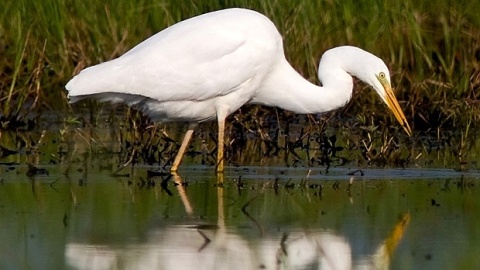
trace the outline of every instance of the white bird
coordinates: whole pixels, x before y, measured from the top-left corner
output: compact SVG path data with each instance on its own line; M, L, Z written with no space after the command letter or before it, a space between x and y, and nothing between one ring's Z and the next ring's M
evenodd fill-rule
M260 104L277 107L302 114L327 112L345 105L352 96L353 76L369 84L392 111L406 132L411 137L411 130L392 90L388 68L381 59L368 52L352 46L337 47L324 52L319 64L318 77L323 86L316 86L305 79L286 61L281 35L273 23L266 16L252 10L233 8L209 13L188 19L171 26L147 39L120 57L85 69L69 81L66 86L71 103L91 97L103 102L124 103L142 111L156 122L185 121L190 123L180 148L171 168L171 172L176 172L195 129L199 122L217 119L218 125L217 173L223 171L225 118L245 104Z

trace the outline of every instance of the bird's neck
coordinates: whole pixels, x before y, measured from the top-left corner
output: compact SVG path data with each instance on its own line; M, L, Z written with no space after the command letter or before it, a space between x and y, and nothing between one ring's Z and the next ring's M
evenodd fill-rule
M350 99L352 95L353 83L352 77L342 69L332 69L330 78L323 82L323 86L319 86L311 83L294 70L285 59L284 62L276 68L260 90L254 97L251 103L261 104L270 106L274 106L297 113L321 113L331 111L345 105Z

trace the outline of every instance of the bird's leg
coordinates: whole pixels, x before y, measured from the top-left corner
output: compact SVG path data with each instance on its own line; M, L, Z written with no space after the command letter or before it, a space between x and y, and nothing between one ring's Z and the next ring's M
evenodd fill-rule
M225 133L224 135L225 123L225 118L223 117L219 117L218 120L218 125L219 129L218 136L217 155L217 162L216 171L220 173L224 172L224 141Z
M198 124L196 123L192 123L190 124L189 124L187 132L186 132L183 140L179 150L176 156L173 164L170 170L171 172L175 172L177 171L186 150L192 137L194 131Z

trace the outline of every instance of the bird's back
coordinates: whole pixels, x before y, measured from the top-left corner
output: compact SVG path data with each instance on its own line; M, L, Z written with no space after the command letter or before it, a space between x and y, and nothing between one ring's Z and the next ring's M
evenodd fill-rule
M181 101L190 101L199 102L226 95L238 90L253 91L260 84L262 79L279 56L283 56L282 39L272 22L263 15L253 11L241 9L229 9L206 14L183 21L160 32L141 43L119 58L85 69L71 80L66 86L72 102L86 97L95 96L105 101L137 103L143 98L152 99L158 102ZM128 96L132 100L125 100Z

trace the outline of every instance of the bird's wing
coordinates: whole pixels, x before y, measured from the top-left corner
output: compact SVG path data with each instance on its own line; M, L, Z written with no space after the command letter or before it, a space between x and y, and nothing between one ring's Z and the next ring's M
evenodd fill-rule
M258 65L261 65L265 47L262 41L249 39L249 33L243 29L234 29L241 24L224 25L220 22L213 20L212 21L181 24L175 25L155 35L141 43L121 57L84 70L66 86L70 96L83 96L108 92L139 95L162 101L199 100L204 100L228 94L237 89L241 85L255 76ZM226 24L234 20L227 20Z

